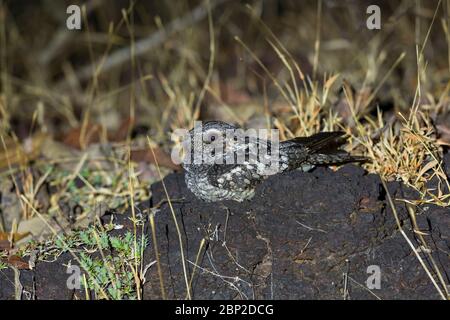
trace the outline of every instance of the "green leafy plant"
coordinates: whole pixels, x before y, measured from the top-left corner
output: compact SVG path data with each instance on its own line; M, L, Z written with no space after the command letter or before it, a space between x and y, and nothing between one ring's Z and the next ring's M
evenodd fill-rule
M50 255L58 256L64 252L71 251L78 256L79 263L82 270L86 277L86 282L82 281L83 287L94 294L97 298L118 299L137 299L137 294L136 273L140 266L143 254L143 249L149 244L145 236L136 238L132 232L128 231L123 235L113 236L109 233L114 229L108 225L101 228L92 226L85 230L76 231L69 235L56 237L54 240L54 249Z

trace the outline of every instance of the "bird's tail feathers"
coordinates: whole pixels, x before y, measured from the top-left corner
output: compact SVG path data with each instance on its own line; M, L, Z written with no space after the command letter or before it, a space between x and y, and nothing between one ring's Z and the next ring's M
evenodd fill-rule
M321 164L326 165L339 164L353 162L364 162L368 160L368 158L361 156L353 156L346 152L339 149L345 142L344 136L346 132L338 131L333 132L321 132L308 137L297 137L288 141L307 148L309 152L308 162L319 165Z
M334 132L324 132L318 133L308 137L299 137L289 140L289 142L300 145L304 147L308 148L311 153L318 152L325 150L331 150L332 149L336 151L346 140L342 138L345 133L341 131L336 131Z
M315 153L310 155L308 161L309 162L316 165L326 165L341 164L353 162L364 162L368 160L367 158L360 156L353 156L347 153L341 151L337 153Z

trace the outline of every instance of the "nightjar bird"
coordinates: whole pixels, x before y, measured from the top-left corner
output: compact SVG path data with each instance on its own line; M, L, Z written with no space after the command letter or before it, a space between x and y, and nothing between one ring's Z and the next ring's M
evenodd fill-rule
M337 148L343 144L343 132L323 132L307 137L298 137L280 142L276 140L261 137L227 123L218 121L209 121L201 124L201 126L190 130L183 143L185 153L181 164L185 170L185 180L188 187L198 198L208 202L227 200L242 201L253 197L257 185L273 174L299 169L305 171L310 169L317 165L329 165L360 161L365 161L364 157L354 157Z

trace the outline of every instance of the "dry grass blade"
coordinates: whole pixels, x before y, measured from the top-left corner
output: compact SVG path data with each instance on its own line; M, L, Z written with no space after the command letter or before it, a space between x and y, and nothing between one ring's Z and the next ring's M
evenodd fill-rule
M444 289L446 296L450 299L448 288L449 287L446 282L436 262L431 253L431 250L428 245L424 237L424 233L420 230L417 224L416 217L416 212L411 204L407 203L406 205L413 225L414 231L417 235L422 245L423 250L427 254L428 258L431 263L443 289Z
M148 37L141 40L137 41L135 45L134 56L136 58L148 52L164 42L168 36L181 31L193 24L205 18L208 12L204 4L200 4L200 5L184 16L171 22L167 27L156 32ZM83 67L76 72L77 79L81 81L91 78L93 74L93 70L95 70L95 76L108 71L119 66L124 63L128 62L130 57L129 53L131 49L127 48L119 49L107 57ZM211 9L227 1L228 0L217 0L211 2ZM101 65L101 69L97 68Z
M162 298L165 300L167 299L167 296L164 284L164 281L161 267L159 250L157 241L155 223L154 218L154 214L150 212L150 216L149 218L151 229L152 235L152 239L154 247L155 255L157 263L157 267L159 279Z
M155 156L153 150L152 144L149 137L147 137L149 147L152 152L156 162L155 164L157 168L166 197L169 205L172 216L177 232L180 249L181 259L182 259L183 273L185 281L186 288L187 294L187 298L190 299L192 298L190 284L188 278L188 274L186 265L186 261L182 236L178 221L173 207L171 199L169 195L159 166Z
M192 289L192 285L195 274L197 264L198 266L199 264L200 256L202 252L206 242L205 238L202 238L201 242L200 243L196 258L194 266L190 280L189 285Z
M442 290L437 283L433 276L424 262L423 259L418 252L414 245L403 230L402 225L399 218L394 204L392 198L384 180L381 179L382 184L386 192L387 198L393 214L395 218L399 231L402 235L414 253L427 275L430 279L439 294L443 300L447 300L447 298L444 294Z
M322 0L318 0L317 12L317 16L316 37L314 45L314 49L313 70L313 79L316 79L316 77L318 66L319 61L320 41L321 30L322 24L321 26L322 16Z
M210 55L208 67L208 72L205 80L196 103L194 110L194 119L198 119L200 115L200 108L205 94L209 85L214 70L215 52L215 39L213 22L211 12L211 7L210 0L206 0L207 5L208 21L209 33L210 47L209 45Z

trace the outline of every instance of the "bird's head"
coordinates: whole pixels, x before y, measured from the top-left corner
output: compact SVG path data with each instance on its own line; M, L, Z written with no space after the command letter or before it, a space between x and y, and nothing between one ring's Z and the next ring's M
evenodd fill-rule
M184 168L188 170L191 165L210 165L214 163L218 164L222 164L226 162L226 157L236 150L236 145L238 141L236 134L239 128L233 125L219 121L210 121L206 122L198 123L190 130L183 143L183 147L186 152L182 164Z

